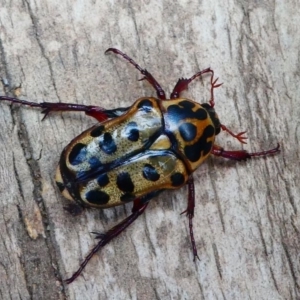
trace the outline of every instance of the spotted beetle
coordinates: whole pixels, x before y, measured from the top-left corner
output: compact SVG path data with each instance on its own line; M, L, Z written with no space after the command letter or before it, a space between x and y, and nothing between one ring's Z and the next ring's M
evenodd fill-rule
M235 134L220 122L214 108L214 89L221 86L214 77L214 72L209 68L203 70L187 79L183 78L179 79L170 95L170 99L166 99L165 93L158 82L146 69L142 69L136 62L120 50L110 47L105 53L112 52L121 56L131 64L144 76L141 80L147 80L157 92L157 98L151 97L139 98L131 107L112 109L108 110L101 107L64 103L54 103L46 102L36 103L0 95L0 99L28 106L41 108L45 118L50 112L59 111L81 111L95 118L99 123L85 131L75 138L66 146L61 155L55 178L58 187L64 197L74 202L65 209L74 214L79 213L83 207L107 208L133 201L132 214L104 234L95 233L99 242L86 257L78 269L65 283L71 283L77 278L93 255L124 230L144 212L150 200L163 191L169 189L176 189L188 185L188 203L185 212L189 220L190 236L194 258L198 258L193 232L192 220L195 206L194 185L192 174L210 154L234 160L240 161L255 157L279 153L279 143L276 148L265 151L250 153L244 150L228 151L215 144L215 137L222 130L227 132L242 143L245 143L245 132ZM201 104L186 98L180 98L180 93L187 88L192 81L205 74L210 74L210 99L207 103Z

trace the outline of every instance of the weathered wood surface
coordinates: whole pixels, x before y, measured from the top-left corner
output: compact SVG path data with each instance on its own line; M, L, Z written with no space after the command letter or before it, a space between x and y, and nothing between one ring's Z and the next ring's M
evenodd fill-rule
M171 90L179 77L188 76L203 68L211 66L224 85L216 91L216 108L222 122L236 132L248 130L249 143L243 148L250 151L273 147L279 142L282 150L279 156L242 163L230 162L211 157L195 174L197 205L194 221L195 233L200 261L193 263L186 218L179 215L186 207L186 189L171 193L164 193L150 204L146 212L121 236L96 255L78 280L66 287L61 280L70 276L95 242L90 232L107 230L130 213L130 205L102 211L90 210L75 218L64 211L63 207L67 202L60 196L53 179L60 152L70 139L95 122L83 114L77 113L53 114L43 122L38 110L0 103L0 299L299 299L299 260L300 238L299 197L300 175L299 166L300 114L299 95L300 3L296 0L280 1L73 1L12 1L0 0L0 57L1 95L15 93L21 98L34 101L69 102L100 105L109 108L130 105L137 97L156 94L147 83L137 81L140 76L136 70L114 55L104 55L104 51L111 46L120 48L150 70L167 90ZM186 95L201 102L209 100L209 95L200 80L192 84ZM229 149L241 149L241 145L223 132L216 141Z

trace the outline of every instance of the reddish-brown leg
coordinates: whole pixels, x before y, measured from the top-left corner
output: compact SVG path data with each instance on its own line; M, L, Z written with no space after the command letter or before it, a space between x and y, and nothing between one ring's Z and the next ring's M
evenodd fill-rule
M192 176L190 176L187 182L188 186L188 205L186 210L181 213L182 214L186 214L189 220L189 224L190 236L192 247L194 257L194 261L195 261L197 257L199 259L197 252L196 245L193 232L193 225L192 220L194 216L195 200L195 194L194 185L194 181Z
M243 144L245 144L247 143L243 140L247 139L247 137L243 135L247 132L245 131L241 132L237 134L235 134L225 126L226 125L221 124L221 129L227 132L232 136L237 139L239 139L237 140Z
M156 91L158 98L162 100L165 100L166 98L164 90L162 89L160 85L152 75L152 74L147 71L146 69L142 69L134 60L127 55L121 51L115 48L110 48L105 51L105 54L109 52L113 52L114 53L120 55L130 63L137 69L139 70L142 75L144 75L144 77L139 80L146 80L153 86Z
M84 261L81 264L79 268L69 279L65 280L66 283L69 284L71 283L78 277L85 267L94 254L102 248L123 231L139 217L145 210L146 209L149 202L145 202L139 200L141 199L136 199L135 201L134 199L134 204L132 210L132 214L114 227L107 231L106 233L102 234L96 233L96 239L101 239L98 243L90 252L86 257Z
M211 73L211 98L209 102L212 107L214 106L214 97L213 90L218 87L222 85L222 83L220 84L216 84L218 79L214 79L214 71L209 68L207 68L197 73L190 78L189 79L183 78L179 79L174 88L170 96L171 99L174 99L179 98L180 94L183 90L187 89L189 84L190 83L195 79L198 77L202 76L202 75L207 73Z
M129 108L121 108L113 110L106 110L103 108L95 106L89 106L77 104L63 103L57 103L45 102L37 103L6 96L0 96L0 101L9 101L13 103L24 105L32 107L36 107L41 108L44 115L43 120L45 119L47 115L51 112L68 111L77 111L84 112L88 115L93 117L101 122L109 118L113 118L118 116Z
M229 159L240 161L250 159L251 157L255 157L271 155L280 152L280 146L278 143L277 147L269 150L258 152L256 152L250 153L244 150L230 151L225 150L221 147L220 146L214 145L211 153L216 156L220 156Z

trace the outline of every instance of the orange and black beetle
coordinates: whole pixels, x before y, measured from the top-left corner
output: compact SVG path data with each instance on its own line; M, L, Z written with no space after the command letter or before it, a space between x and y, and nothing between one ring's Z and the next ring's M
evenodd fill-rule
M243 150L235 151L227 151L215 144L215 137L223 129L245 144L245 131L235 135L221 123L214 109L214 89L220 86L214 78L214 72L209 68L197 73L189 79L179 79L171 94L170 99L166 99L165 93L157 81L147 70L143 69L128 56L116 48L109 48L106 52L113 52L122 56L145 76L141 80L146 80L155 88L158 98L149 97L137 99L131 107L108 110L100 107L63 103L52 103L46 102L36 103L3 96L0 99L34 107L42 108L45 118L50 111L82 111L101 122L82 133L71 142L62 152L56 175L56 182L64 197L77 203L77 207L90 207L105 208L133 201L132 214L105 234L96 233L99 242L88 255L77 271L65 282L70 283L76 279L91 258L96 252L124 230L140 215L144 212L150 200L164 190L181 188L184 184L188 184L188 204L185 212L189 219L190 234L194 257L198 257L193 234L192 220L194 213L195 200L194 193L194 185L192 174L210 154L240 161L256 156L263 156L279 152L279 144L276 148L266 151L250 153ZM211 97L208 103L200 104L192 100L184 98L179 98L180 93L196 78L206 73L210 73ZM71 205L68 210L75 213L76 209Z

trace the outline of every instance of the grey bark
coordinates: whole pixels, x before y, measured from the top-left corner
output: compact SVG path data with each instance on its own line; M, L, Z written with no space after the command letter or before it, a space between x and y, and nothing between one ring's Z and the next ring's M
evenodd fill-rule
M31 101L69 102L113 108L130 105L136 99L143 96L155 96L154 90L145 82L136 81L141 77L133 67L113 55L103 55L108 47L118 47L150 71L169 93L179 77L189 77L201 69L211 67L224 85L216 90L216 108L222 123L235 132L247 130L249 141L243 148L250 151L274 147L279 141L282 152L276 156L239 163L211 157L195 172L196 204L194 230L200 261L194 263L190 246L187 219L179 214L186 208L187 188L172 192L165 192L151 202L145 213L129 229L94 256L80 277L72 285L66 286L62 280L71 276L87 253L96 242L90 232L107 230L130 214L131 205L104 210L87 210L80 216L74 218L62 209L68 203L58 192L53 178L60 153L69 141L96 121L80 113L51 114L43 123L38 110L0 102L0 299L299 299L299 254L300 245L299 188L300 184L299 165L300 116L299 95L300 1L115 1L0 1L0 94L15 95ZM209 101L208 78L192 83L185 95L200 102ZM226 133L220 133L216 142L227 149L242 149L241 145Z

